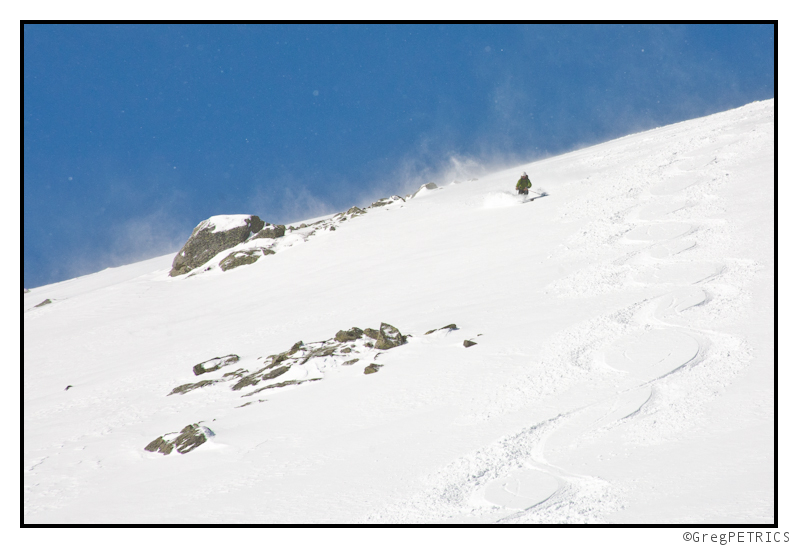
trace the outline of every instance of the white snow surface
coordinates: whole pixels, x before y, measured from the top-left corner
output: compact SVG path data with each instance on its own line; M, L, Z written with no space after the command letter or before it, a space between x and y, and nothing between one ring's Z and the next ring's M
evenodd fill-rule
M395 201L339 223L290 232L255 264L170 279L171 255L38 288L24 295L24 523L515 524L774 523L774 105L772 100L638 134L425 193L423 200ZM354 365L337 355L317 357L255 388L290 380L318 380L258 391L232 389L225 372L262 369L267 356L287 351L298 341L317 344L352 326L378 328L384 321L409 336L407 344L382 352L353 342ZM214 436L189 454L144 452L147 443L196 422ZM522 170L548 195L524 203L511 192ZM192 374L194 364L235 353L241 361L200 376ZM167 397L174 387L203 380L219 380L215 384ZM212 217L218 231L246 216ZM375 374L363 374L369 362L384 366ZM426 332L455 322L458 329Z
M217 215L211 217L208 219L201 222L195 229L196 232L205 228L213 227L211 232L223 232L231 230L240 226L245 226L248 219L250 219L251 215Z

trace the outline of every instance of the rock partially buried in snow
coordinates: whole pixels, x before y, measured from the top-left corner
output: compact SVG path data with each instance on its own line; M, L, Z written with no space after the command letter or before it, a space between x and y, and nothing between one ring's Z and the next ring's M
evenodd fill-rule
M354 206L345 212L340 213L335 216L342 221L356 217L364 214L367 212L356 206Z
M207 262L220 252L233 247L247 240L251 234L259 232L266 225L259 217L252 215L225 215L211 217L197 225L188 240L174 258L171 271L169 275L173 277L185 274Z
M222 271L227 271L244 265L251 264L255 262L262 257L267 255L276 254L273 250L265 248L257 248L255 249L251 249L233 252L222 260L219 265Z
M193 390L194 390L215 384L221 381L217 380L205 380L195 383L189 383L178 386L172 389L172 391L166 396L170 396L176 394L184 394Z
M383 198L371 204L368 208L373 208L385 206L400 201L404 203L405 199L396 195L394 195L389 198Z
M383 365L374 363L372 363L364 369L364 374L371 374L376 373L379 369L383 367Z
M429 191L434 190L439 188L434 182L430 182L420 186L420 188L414 193L409 196L410 200L418 195L423 194Z
M196 423L187 426L182 429L180 433L172 433L161 436L149 443L144 449L149 452L159 452L165 455L170 454L174 448L178 453L183 454L190 452L207 441L207 437L216 435L210 429Z
M476 342L469 340L464 340L463 345L463 346L467 348L473 346L477 344Z
M396 347L406 343L406 339L397 328L385 323L381 323L378 337L374 346L378 349L384 350Z
M457 325L453 323L443 327L431 330L426 332L425 335L428 335L438 331L446 330L450 331L459 329L455 326Z
M217 357L198 364L193 367L193 371L196 376L217 370L228 365L238 362L240 358L238 355L233 354L222 357Z

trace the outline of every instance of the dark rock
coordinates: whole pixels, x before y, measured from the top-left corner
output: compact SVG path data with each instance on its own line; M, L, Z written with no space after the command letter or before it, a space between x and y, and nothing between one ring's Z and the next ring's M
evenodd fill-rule
M178 386L174 388L168 395L169 396L176 394L184 394L190 391L212 385L219 381L216 380L205 380L195 383L190 383Z
M207 438L206 434L213 436L214 434L210 429L201 427L197 424L193 424L187 426L181 430L180 435L175 439L173 443L178 453L183 454L187 453L206 442Z
M224 272L240 266L254 263L260 258L267 255L276 254L273 250L265 248L257 248L255 249L251 249L233 252L222 260L220 263L220 267Z
M324 346L320 348L314 350L307 354L304 358L299 364L304 364L312 358L317 357L322 357L331 355L338 349L339 345L333 345L331 346Z
M346 342L359 339L363 336L364 331L356 327L354 327L347 331L343 330L337 332L335 336L335 340L342 342Z
M437 331L444 330L456 330L458 329L456 325L457 324L450 324L446 326L444 326L444 327L431 330L425 333L425 335L428 335Z
M344 213L351 218L365 214L366 212L360 208L356 206L355 205Z
M251 385L256 385L262 381L278 377L286 372L290 369L290 365L288 366L281 366L268 373L264 374L262 373L271 368L269 367L264 368L255 373L242 378L232 387L232 390L236 391Z
M475 345L478 343L468 340L464 340L463 345L467 348Z
M166 455L170 454L174 448L174 444L166 441L160 436L148 444L144 449L149 452L160 452Z
M261 380L267 380L275 378L280 376L289 370L291 366L284 366L276 369L267 374L264 374L261 378Z
M303 341L299 341L294 344L290 350L281 353L276 355L272 355L267 357L272 360L267 369L274 367L302 349L304 345Z
M41 307L50 304L52 304L52 301L49 299L47 299L37 305L34 306L36 307Z
M196 376L217 370L225 366L238 362L240 358L234 354L233 354L222 357L217 357L198 364L193 367L193 371Z
M199 426L199 424L193 424L184 427L178 435L170 441L161 436L149 443L145 448L146 451L153 452L159 452L168 455L176 448L178 453L183 454L187 453L206 442L208 436L214 436L214 433L209 428ZM170 438L174 433L165 435Z
M286 228L284 225L280 225L266 224L264 228L257 232L252 238L253 239L265 238L274 239L281 237L285 235Z
M342 365L346 366L351 365L359 361L359 358L353 358L355 359L348 360L344 362L343 363Z
M364 374L369 374L376 373L379 369L383 367L383 365L374 363L372 363L364 369Z
M258 216L245 216L243 224L229 230L217 231L213 217L200 223L194 230L191 236L174 258L171 271L169 275L174 277L185 274L207 262L220 252L233 247L247 240L251 234L259 232L265 224Z
M66 391L73 387L72 385L67 385L67 387L65 388L65 392Z
M253 391L249 393L243 395L242 397L248 397L265 390L273 389L293 385L299 385L304 383L317 381L322 379L316 378L311 379L299 380L293 380L285 381L271 385L266 386Z
M367 328L363 331L364 335L365 335L369 337L369 338L376 339L379 337L379 331L374 329L368 328Z
M406 343L406 338L401 334L397 328L383 322L380 327L379 335L375 344L375 348L385 350L399 346Z

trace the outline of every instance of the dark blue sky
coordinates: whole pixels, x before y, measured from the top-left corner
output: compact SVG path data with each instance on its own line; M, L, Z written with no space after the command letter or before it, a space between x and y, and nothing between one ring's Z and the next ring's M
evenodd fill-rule
M252 213L269 222L284 223L345 209L383 195L405 191L460 165L474 170L514 165L650 128L717 112L774 96L774 34L773 25L354 25L24 25L24 286L34 287L178 250L197 223L215 214Z

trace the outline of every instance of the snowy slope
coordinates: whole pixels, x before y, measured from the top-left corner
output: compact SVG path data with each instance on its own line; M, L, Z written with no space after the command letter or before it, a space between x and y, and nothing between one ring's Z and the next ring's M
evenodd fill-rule
M774 104L766 102L642 133L459 184L444 184L322 230L288 235L276 253L237 269L170 278L171 255L39 288L24 295L24 521L31 523L772 523L774 519ZM259 370L268 356L289 350L297 342L325 341L349 327L378 328L385 321L409 336L407 344L383 352L359 346L356 364L346 365L334 356L312 360L270 381L320 379L246 395L222 375L232 369ZM154 438L199 422L215 434L191 453L165 455L143 451ZM510 193L521 170L548 195L524 204ZM241 357L237 364L197 377L192 366L230 353ZM219 382L181 394L168 395L176 387L208 378ZM365 376L364 367L373 361L384 367ZM458 329L426 332L455 322Z

